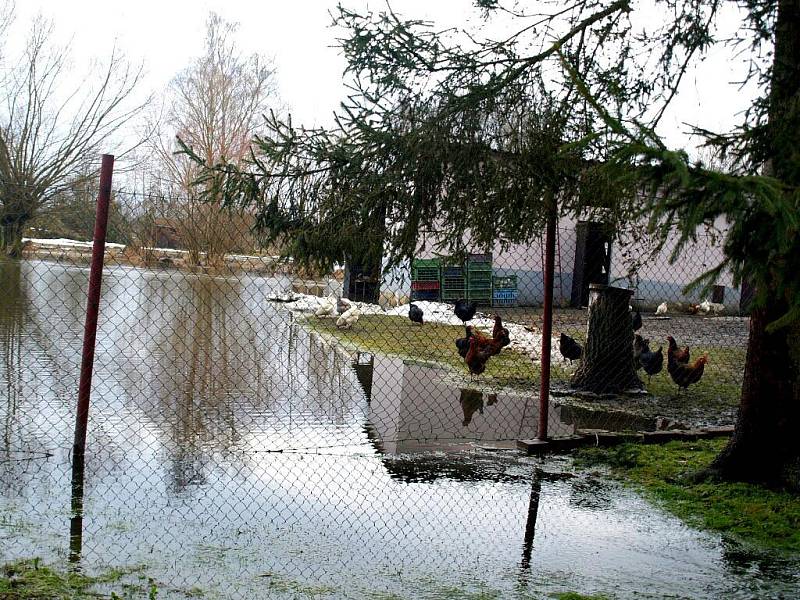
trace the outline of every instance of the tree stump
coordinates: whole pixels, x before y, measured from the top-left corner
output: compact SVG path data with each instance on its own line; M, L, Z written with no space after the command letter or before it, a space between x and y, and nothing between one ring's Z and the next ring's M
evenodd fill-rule
M573 376L571 384L575 389L597 393L617 393L633 389L640 390L644 387L636 373L633 355L633 333L629 303L632 294L631 290L598 284L590 284L589 311L587 338L581 364Z

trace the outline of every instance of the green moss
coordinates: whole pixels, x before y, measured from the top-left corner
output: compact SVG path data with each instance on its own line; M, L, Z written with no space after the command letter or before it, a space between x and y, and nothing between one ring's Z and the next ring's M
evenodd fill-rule
M565 592L563 593L558 593L553 596L556 600L607 600L607 596L601 595L585 595L574 592Z
M685 476L706 467L726 444L725 438L692 442L674 442L664 445L626 444L610 448L580 449L575 456L577 466L586 468L599 464L607 467L612 475L623 481L631 483L690 525L722 533L757 548L781 550L800 554L800 497L791 493L772 490L752 484L720 482L694 482Z

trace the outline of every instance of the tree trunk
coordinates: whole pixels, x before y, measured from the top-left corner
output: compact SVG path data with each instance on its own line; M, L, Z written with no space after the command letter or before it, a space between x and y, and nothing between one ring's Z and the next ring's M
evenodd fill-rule
M582 363L574 375L571 383L573 388L596 393L617 393L632 389L642 389L643 385L635 371L633 352L633 332L629 307L629 302L632 294L631 290L591 283L590 290L587 341L583 352Z
M771 333L766 332L766 324L785 313L785 305L756 308L751 314L750 333L740 407L735 432L727 446L714 461L706 473L730 480L755 482L788 487L800 492L800 439L795 428L800 422L800 323Z
M753 308L751 315L750 332L740 407L735 432L729 443L704 474L712 474L728 480L759 482L800 491L800 440L796 428L800 422L800 322L768 334L766 326L786 312L788 305L777 290L771 290L766 305ZM768 161L765 171L793 188L800 184L800 172L797 168L797 151L800 146L800 0L779 0L775 27L775 45L770 92ZM779 256L773 259L774 268L785 268Z
M8 256L14 258L20 258L22 249L22 237L27 224L27 219L22 219L7 217L0 217L0 245L4 253Z

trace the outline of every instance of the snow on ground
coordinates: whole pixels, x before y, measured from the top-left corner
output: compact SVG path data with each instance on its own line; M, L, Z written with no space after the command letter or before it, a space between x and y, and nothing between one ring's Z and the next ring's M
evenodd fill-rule
M94 242L90 241L81 241L62 238L22 238L23 243L26 242L30 242L42 246L80 247L81 248L92 248ZM110 243L106 242L105 247L110 248L125 248L125 244Z
M511 341L510 348L528 355L538 362L541 354L541 334L538 327L504 320L504 327L508 328ZM336 302L336 298L321 297L291 292L269 296L270 300L286 303L289 310L314 313L322 303ZM414 304L423 310L425 322L453 325L462 325L462 321L453 313L453 304L427 301L415 301ZM407 317L409 305L405 304L386 310L376 304L346 301L357 306L362 314L380 314ZM490 333L494 325L494 319L492 314L478 312L475 318L468 324ZM566 361L558 351L559 338L553 337L551 344L553 349L551 359L555 363L565 363ZM339 316L336 312L330 318Z

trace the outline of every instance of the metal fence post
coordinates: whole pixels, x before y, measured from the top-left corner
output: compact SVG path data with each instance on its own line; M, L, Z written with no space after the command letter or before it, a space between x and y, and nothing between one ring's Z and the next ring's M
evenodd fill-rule
M71 553L72 561L80 557L85 451L90 394L100 297L102 274L114 159L113 155L103 155L100 174L100 187L97 201L86 315L74 436L72 472L72 488Z
M555 236L557 212L554 198L549 208L546 229L544 277L544 296L541 355L540 393L539 404L539 415L537 433L537 439L541 441L548 440L549 395L551 360L551 353L553 298L554 261L555 253Z

